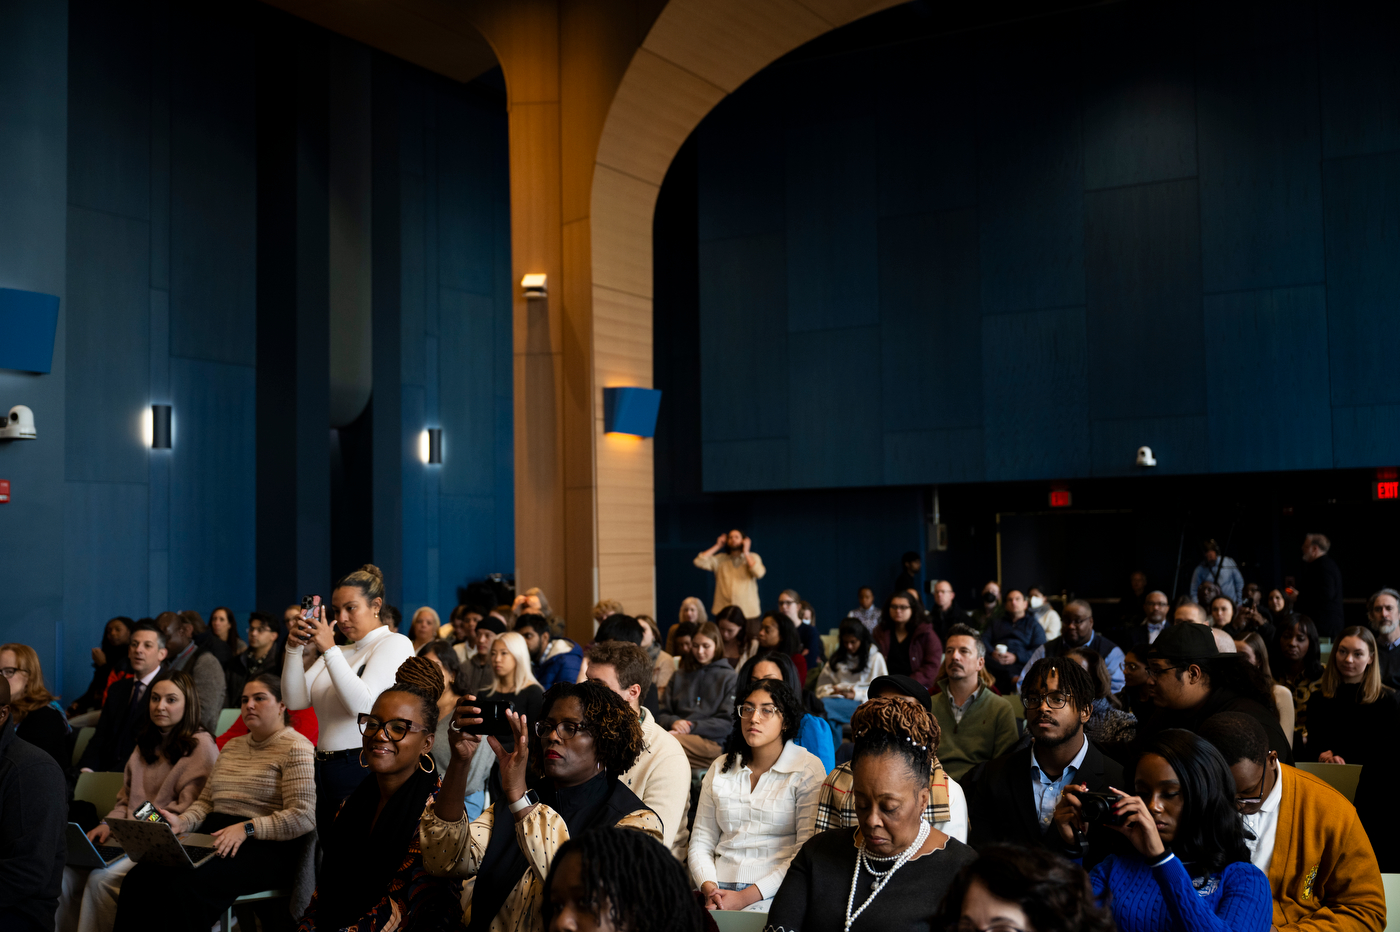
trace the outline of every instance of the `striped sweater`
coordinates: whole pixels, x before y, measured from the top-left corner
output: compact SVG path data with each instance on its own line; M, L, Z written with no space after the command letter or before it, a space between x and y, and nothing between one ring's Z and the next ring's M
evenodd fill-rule
M313 747L307 739L290 727L286 727L263 742L255 742L250 734L230 740L220 755L199 798L183 815L184 828L194 832L211 813L218 812L252 820L256 837L263 840L286 841L305 835L315 827L315 793L313 771Z

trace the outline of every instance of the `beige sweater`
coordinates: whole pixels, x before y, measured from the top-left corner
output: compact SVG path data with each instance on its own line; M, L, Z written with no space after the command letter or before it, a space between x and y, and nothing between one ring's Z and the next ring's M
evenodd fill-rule
M139 747L134 750L125 767L123 784L114 807L108 815L108 819L129 819L134 811L149 801L158 807L177 814L184 813L200 795L219 755L215 741L206 730L196 733L196 749L173 765L161 754L154 763L147 763Z
M641 720L644 742L644 750L633 767L618 778L627 786L662 820L662 842L669 848L674 842L678 828L683 822L688 812L691 771L687 756L679 741L667 731L661 728L647 710L641 709Z
M315 794L313 768L313 747L307 739L290 727L285 728L259 744L249 734L234 738L225 745L199 798L183 815L184 829L194 831L211 813L219 812L252 820L256 837L265 840L292 840L315 829Z

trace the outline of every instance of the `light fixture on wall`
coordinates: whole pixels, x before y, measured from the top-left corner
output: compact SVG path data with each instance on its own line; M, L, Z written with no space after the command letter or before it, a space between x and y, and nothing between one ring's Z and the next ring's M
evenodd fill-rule
M442 447L441 438L442 432L440 428L430 428L422 431L419 440L419 458L424 464L439 465L443 462L442 457Z
M522 276L521 286L525 299L542 299L547 297L547 275L543 273L529 273Z
M152 449L163 450L172 449L173 428L172 406L167 404L153 404L144 415L144 430L147 446Z
M604 432L626 434L644 438L654 436L662 391L635 387L604 387Z

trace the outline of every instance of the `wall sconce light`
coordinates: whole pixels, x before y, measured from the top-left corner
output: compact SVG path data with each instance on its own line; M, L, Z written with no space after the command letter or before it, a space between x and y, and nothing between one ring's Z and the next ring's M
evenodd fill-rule
M172 448L172 405L153 404L150 408L147 427L147 441L150 449L168 450Z
M662 391L635 387L604 388L604 433L616 433L629 434L644 438L654 436Z
M547 297L547 275L543 273L529 273L524 275L521 281L521 285L525 299L542 299Z
M422 432L419 439L419 457L424 464L435 465L443 464L441 439L442 431L438 428L429 428Z

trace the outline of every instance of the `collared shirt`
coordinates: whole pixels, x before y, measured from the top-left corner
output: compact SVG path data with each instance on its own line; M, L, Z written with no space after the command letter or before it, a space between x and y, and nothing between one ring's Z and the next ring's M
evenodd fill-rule
M968 698L963 704L959 705L953 697L953 693L950 686L947 691L948 702L951 709L956 724L960 724L963 716L976 700L985 687L980 685L970 694Z
M1082 765L1087 753L1090 741L1081 733L1081 749L1066 767L1058 779L1051 779L1041 768L1033 753L1032 756L1031 789L1036 802L1040 824L1042 832L1048 829L1052 821L1054 810L1065 787L1070 784Z
M134 705L140 701L142 697L148 690L151 684L161 672L162 667L159 665L149 673L142 677L133 685L132 696L130 701Z
M867 608L858 608L850 611L848 617L859 619L867 629L873 632L879 621L881 616L881 610L877 607L873 605Z
M1160 623L1154 624L1149 621L1146 624L1148 635L1147 643L1152 644L1168 624L1165 619Z
M1243 822L1252 838L1247 837L1246 842L1251 852L1251 863L1267 874L1270 866L1275 844L1281 800L1283 777L1280 763L1271 763L1276 772L1274 785L1263 802L1259 812L1243 815Z

